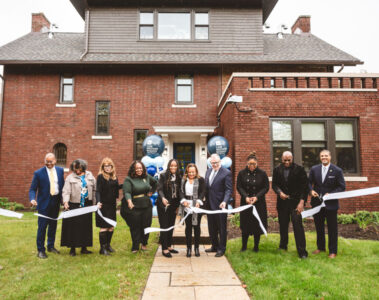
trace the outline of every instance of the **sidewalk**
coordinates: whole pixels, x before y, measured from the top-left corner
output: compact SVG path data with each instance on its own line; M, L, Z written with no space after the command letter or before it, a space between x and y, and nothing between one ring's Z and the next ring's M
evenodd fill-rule
M173 254L172 258L163 257L159 246L156 254L145 289L142 296L142 300L159 299L207 300L218 299L234 299L239 300L250 299L237 276L231 267L225 256L218 258L214 257L215 253L206 254L205 249L210 247L210 245L200 245L200 258L193 255L190 259L186 257L186 245L178 245L174 248L179 251L179 254ZM203 217L201 226L203 235L208 236L207 226L205 217ZM174 236L183 234L184 226L174 232Z

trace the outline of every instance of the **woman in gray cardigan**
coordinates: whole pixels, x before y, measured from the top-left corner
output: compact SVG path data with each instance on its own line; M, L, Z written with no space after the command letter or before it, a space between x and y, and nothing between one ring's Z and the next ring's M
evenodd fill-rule
M180 213L182 216L186 214L185 212L185 208L194 206L199 207L203 205L203 199L205 195L205 182L204 178L200 177L196 165L192 163L187 165L182 181L180 194L181 202ZM187 247L187 252L186 256L191 258L192 238L192 228L194 228L194 244L195 256L199 257L200 255L199 249L200 237L200 232L201 214L192 213L192 216L188 216L185 221L186 225L185 233L186 237Z
M94 205L96 203L95 198L96 180L91 172L87 171L87 162L81 159L77 159L72 163L70 167L73 172L66 178L62 193L64 206L65 210L71 210ZM87 246L92 246L92 213L86 214L74 217L63 219L62 225L61 246L65 246L70 247L70 256L76 256L75 248L81 247L81 254L88 254L93 252L87 250Z

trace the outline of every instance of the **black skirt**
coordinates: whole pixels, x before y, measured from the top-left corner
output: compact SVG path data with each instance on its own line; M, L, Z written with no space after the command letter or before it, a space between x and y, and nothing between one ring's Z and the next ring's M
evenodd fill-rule
M93 243L92 213L88 213L83 215L65 219L63 219L62 226L61 242L61 246L74 247L91 247ZM80 203L73 203L69 202L69 209L71 210L80 208ZM93 205L92 201L85 201L85 207Z
M103 203L102 205L101 212L103 216L111 219L115 221L116 221L116 205L114 204ZM96 227L103 228L109 228L113 227L112 225L108 223L96 213Z
M253 235L259 235L263 234L263 232L260 226L258 221L255 217L252 212L254 208L250 208L246 210L245 210L240 213L240 226L241 230L244 234ZM265 203L260 203L260 205L256 204L256 207L257 211L262 223L266 230L267 230L267 214L266 203L264 202Z

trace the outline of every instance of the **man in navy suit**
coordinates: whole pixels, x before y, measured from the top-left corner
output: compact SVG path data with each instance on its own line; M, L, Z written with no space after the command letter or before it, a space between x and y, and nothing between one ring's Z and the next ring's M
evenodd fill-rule
M211 154L211 163L212 167L207 170L205 177L207 208L211 210L217 210L226 208L232 193L232 180L231 173L228 169L221 167L221 161L218 154ZM212 246L211 248L204 251L208 252L217 252L215 256L220 257L224 255L226 249L227 233L227 214L223 213L219 214L210 214L207 216L208 220L208 225Z
M344 192L345 188L345 182L342 169L331 163L331 155L329 150L322 150L320 153L320 159L322 163L311 168L309 175L309 181L310 195L312 196L311 205L313 207L320 205L321 203L319 198L330 193ZM317 249L312 254L318 254L322 251L325 251L325 219L327 220L329 243L328 241L329 253L329 258L335 258L337 254L338 237L337 218L337 211L339 207L339 203L337 199L335 200L331 200L325 201L325 207L322 208L319 213L314 215L314 219L317 235Z
M29 198L32 205L37 207L38 213L53 218L57 218L58 216L60 205L62 198L62 191L64 183L64 172L63 168L55 166L56 162L55 154L49 152L45 157L45 164L46 166L34 172L33 178L29 192ZM59 251L54 246L57 225L57 221L48 219L46 218L38 217L37 246L38 254L36 256L43 259L47 257L45 250L45 243L46 229L48 232L47 251L59 254Z

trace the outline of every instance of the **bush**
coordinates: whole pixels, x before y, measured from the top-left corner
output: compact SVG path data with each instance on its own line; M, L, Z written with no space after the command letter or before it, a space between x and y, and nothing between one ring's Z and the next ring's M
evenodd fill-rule
M356 223L356 220L353 214L339 214L337 218L338 224L352 224Z
M241 226L240 225L240 215L239 213L234 215L233 216L230 220L230 223L237 227Z
M356 221L360 228L365 229L373 220L371 216L370 212L366 211L357 211L355 215L355 217Z
M375 225L379 225L379 212L372 212L372 218L373 222Z
M23 210L25 208L24 205L14 202L9 202L8 198L4 197L0 197L0 206L1 208L15 211L18 210Z

